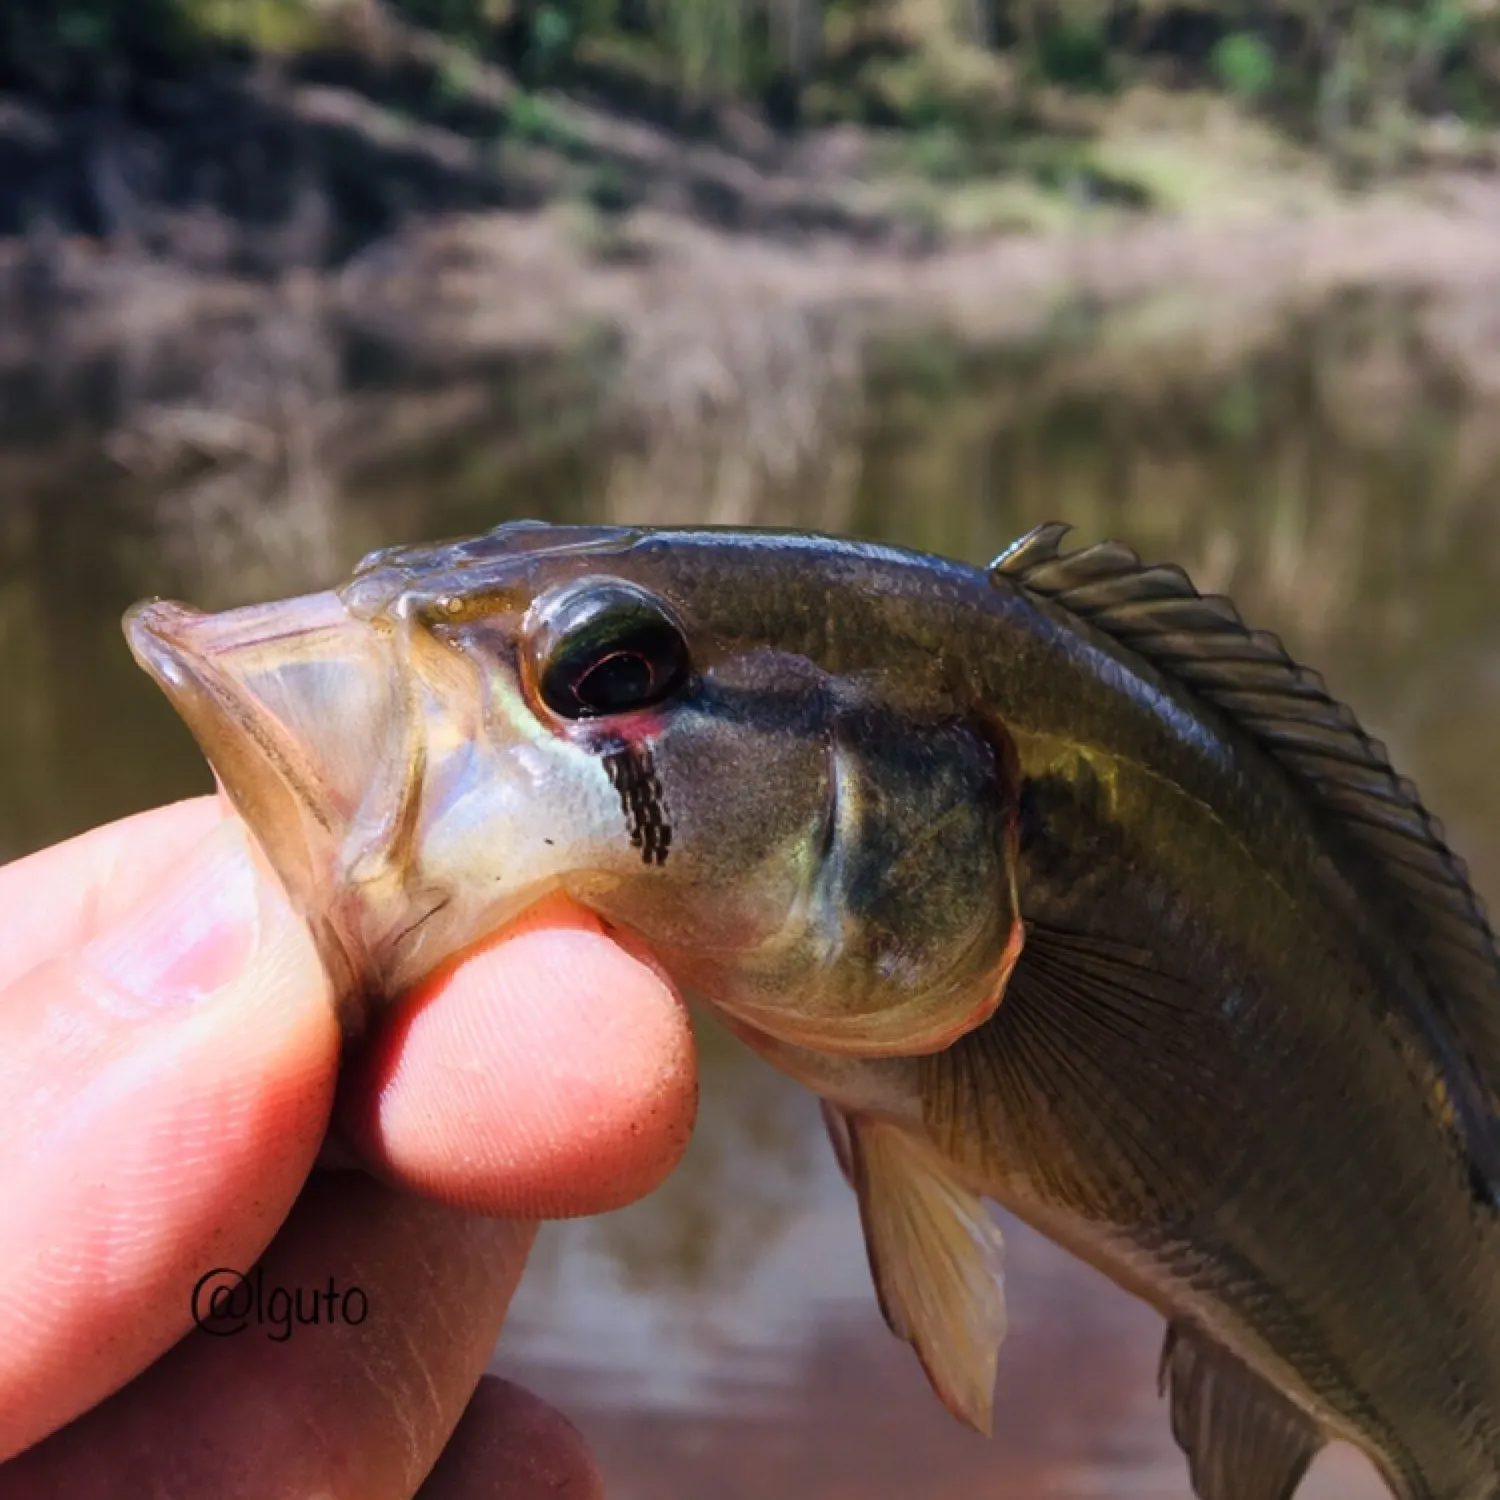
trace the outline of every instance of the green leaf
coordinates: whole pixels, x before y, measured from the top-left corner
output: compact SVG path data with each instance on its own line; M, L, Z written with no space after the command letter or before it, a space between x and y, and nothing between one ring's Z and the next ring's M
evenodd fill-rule
M1276 77L1276 60L1270 48L1259 36L1246 32L1235 32L1221 38L1212 50L1211 63L1224 88L1246 99L1257 99L1269 89Z

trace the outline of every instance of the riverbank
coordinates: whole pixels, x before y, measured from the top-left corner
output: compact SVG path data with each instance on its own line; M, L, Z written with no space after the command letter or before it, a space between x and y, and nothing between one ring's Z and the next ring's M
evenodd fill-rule
M475 422L510 426L517 446L605 441L654 493L695 493L697 511L739 518L777 488L815 486L882 381L921 385L965 362L1032 360L1038 389L1110 388L1122 400L1185 413L1259 357L1350 306L1333 352L1351 421L1378 429L1420 387L1474 411L1474 431L1500 431L1486 414L1500 397L1500 185L1486 133L1432 120L1403 170L1356 183L1336 159L1221 94L1145 81L1104 94L1033 93L1028 130L995 155L946 125L903 130L842 122L773 129L766 111L733 100L688 119L618 87L555 92L368 5L337 47L136 83L88 106L16 96L0 103L0 299L0 438L12 456L80 434L151 484L220 471L270 487L377 465Z
M272 278L192 265L124 242L47 235L0 243L0 425L19 435L77 416L112 426L149 406L244 407L257 383L282 382L284 397L300 387L435 386L542 363L583 375L623 359L637 381L703 378L711 354L739 369L723 379L754 379L757 360L773 382L777 338L787 358L880 358L942 340L971 355L1048 344L1073 355L1070 378L1131 380L1190 382L1249 357L1295 320L1348 293L1370 294L1406 306L1411 360L1487 400L1500 394L1500 181L1475 173L1438 175L1362 197L1332 197L1294 214L1272 204L1193 214L1139 214L1111 223L956 237L921 251L825 231L791 238L718 226L686 213L646 206L607 220L575 202L420 216L339 266L292 268Z

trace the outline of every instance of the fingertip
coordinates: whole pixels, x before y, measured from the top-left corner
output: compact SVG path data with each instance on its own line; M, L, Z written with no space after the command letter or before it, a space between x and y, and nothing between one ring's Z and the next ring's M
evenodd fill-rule
M387 1188L358 1173L327 1173L314 1178L254 1272L255 1296L237 1321L230 1302L222 1323L209 1306L204 1328L182 1340L125 1388L0 1470L0 1496L213 1496L223 1500L318 1496L322 1500L407 1500L434 1469L481 1381L535 1233L532 1226L467 1215ZM467 1494L517 1500L549 1490L469 1488ZM554 1427L554 1474L564 1478L577 1469L561 1460L563 1434ZM518 1442L528 1429L513 1416L503 1427ZM513 1455L509 1471L525 1473L524 1455ZM549 1428L539 1421L529 1429L546 1442Z
M439 1462L418 1495L418 1500L557 1500L601 1500L605 1493L602 1476L580 1432L565 1416L523 1388L492 1376L483 1378Z
M696 1110L696 1069L691 1031L681 999L659 973L606 936L596 918L561 900L548 904L423 987L348 1071L339 1114L348 1138L382 1176L473 1212L531 1218L552 1218L607 1211L648 1193L671 1171L687 1142Z

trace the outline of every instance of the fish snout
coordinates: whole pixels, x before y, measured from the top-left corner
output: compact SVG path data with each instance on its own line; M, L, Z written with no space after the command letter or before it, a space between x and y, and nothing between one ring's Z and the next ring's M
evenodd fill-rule
M349 902L340 898L352 849L364 848L387 831L366 827L372 802L380 803L379 818L388 818L390 784L402 776L407 739L398 668L390 636L351 616L333 591L257 606L208 614L171 601L155 600L134 605L125 615L124 630L135 658L162 688L206 755L226 796L252 832L294 905L311 924L335 985L350 990L366 965L362 936Z

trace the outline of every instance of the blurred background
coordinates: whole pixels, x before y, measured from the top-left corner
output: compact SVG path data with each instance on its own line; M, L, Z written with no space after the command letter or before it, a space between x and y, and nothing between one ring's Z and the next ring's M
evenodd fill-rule
M335 582L367 548L486 529L512 517L803 526L892 540L980 563L1046 518L1181 564L1325 673L1420 784L1488 893L1500 887L1500 6L1493 0L4 0L0 29L0 859L210 783L190 739L126 654L117 619L134 597L163 593L214 608ZM617 1500L937 1500L989 1496L1187 1500L1186 1476L1154 1389L1158 1320L1018 1226L1010 1226L1012 1334L1002 1353L994 1442L958 1430L877 1315L854 1213L811 1104L705 1022L703 1123L680 1171L653 1199L617 1216L547 1228L496 1365L566 1406L597 1448ZM1309 1489L1324 1500L1368 1500L1380 1487L1349 1454L1320 1459Z

